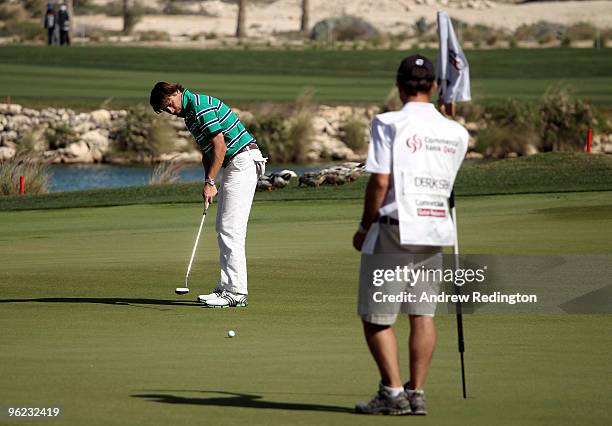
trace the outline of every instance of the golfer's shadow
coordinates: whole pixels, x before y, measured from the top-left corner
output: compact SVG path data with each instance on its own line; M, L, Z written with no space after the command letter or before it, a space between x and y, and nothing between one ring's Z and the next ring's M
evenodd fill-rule
M129 298L31 298L29 299L0 299L0 303L31 303L35 302L40 303L91 303L96 304L121 305L144 308L153 308L150 306L138 306L141 305L155 305L178 306L192 306L201 307L202 305L196 302L175 300L153 299Z
M236 407L244 408L267 409L326 412L351 413L355 411L346 407L315 404L280 402L262 400L262 395L245 394L221 391L200 391L198 392L226 395L222 396L205 398L191 397L185 397L168 394L136 394L131 397L147 399L155 402L171 404L183 404L207 406Z

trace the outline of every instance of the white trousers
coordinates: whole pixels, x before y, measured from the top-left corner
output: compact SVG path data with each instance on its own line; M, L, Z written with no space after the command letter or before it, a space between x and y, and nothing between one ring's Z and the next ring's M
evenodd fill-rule
M233 293L248 294L247 283L247 268L245 248L248 221L259 173L263 175L265 168L265 161L259 150L250 150L237 155L225 168L222 181L217 198L218 202L217 208L216 229L220 254L220 277L215 290L225 290Z

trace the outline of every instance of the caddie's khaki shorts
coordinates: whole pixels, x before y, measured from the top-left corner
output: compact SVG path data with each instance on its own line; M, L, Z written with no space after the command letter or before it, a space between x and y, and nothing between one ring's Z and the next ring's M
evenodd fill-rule
M401 245L399 235L399 229L397 225L379 223L377 229L370 229L370 233L378 231L378 235L372 254L362 254L360 272L358 314L364 321L379 325L393 325L399 314L435 316L436 302L427 300L433 295L437 295L440 290L440 283L427 279L426 271L431 271L442 268L442 248L437 246ZM398 266L407 267L414 270L422 270L421 275L416 278L413 274L410 282L403 281L405 277L411 275L401 274L399 280L387 281L383 284L379 283L385 275L380 271L395 270Z

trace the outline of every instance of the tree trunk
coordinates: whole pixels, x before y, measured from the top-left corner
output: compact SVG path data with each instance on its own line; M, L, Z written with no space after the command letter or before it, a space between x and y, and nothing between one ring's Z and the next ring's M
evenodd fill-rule
M129 8L129 3L128 5L129 0L123 0L123 33L127 34L128 30L128 24L129 16L128 18Z
M301 32L306 33L309 31L309 0L302 0L302 6L301 27Z
M68 11L71 24L71 29L74 33L75 27L75 17L74 13L73 0L66 0L65 2L67 7L67 11Z
M238 0L238 12L236 32L236 37L241 38L246 37L245 21L246 7L247 0Z

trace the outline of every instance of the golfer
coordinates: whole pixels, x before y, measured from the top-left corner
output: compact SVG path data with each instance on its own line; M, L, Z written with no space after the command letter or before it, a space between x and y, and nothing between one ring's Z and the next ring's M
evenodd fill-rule
M259 150L255 140L247 131L235 113L222 101L209 95L193 93L179 85L159 81L151 90L150 103L156 113L165 112L169 114L184 118L186 125L201 152L205 176L202 194L207 207L219 194L216 225L220 255L220 277L212 293L198 296L198 300L208 307L247 307L247 268L245 246L248 219L258 178L264 174L266 160ZM224 168L222 184L218 190L216 180L221 168Z
M353 240L354 247L362 252L358 313L362 320L365 338L381 375L381 380L378 393L370 402L356 404L356 412L367 414L426 414L424 386L436 339L434 324L435 303L418 303L406 301L389 305L380 302L380 294L372 301L373 278L366 271L378 259L400 259L407 264L418 258L420 264L441 267L442 246L452 245L456 237L448 203L454 180L467 150L468 133L462 126L440 114L429 100L435 89L435 70L430 60L420 54L404 58L398 69L396 83L404 106L401 110L377 115L372 122L371 135L366 171L371 173L366 191L362 220ZM392 327L399 313L408 314L411 328L409 343L410 378L402 385L398 358L398 344ZM426 282L417 282L407 290L438 293L436 286ZM385 286L375 287L378 293Z

